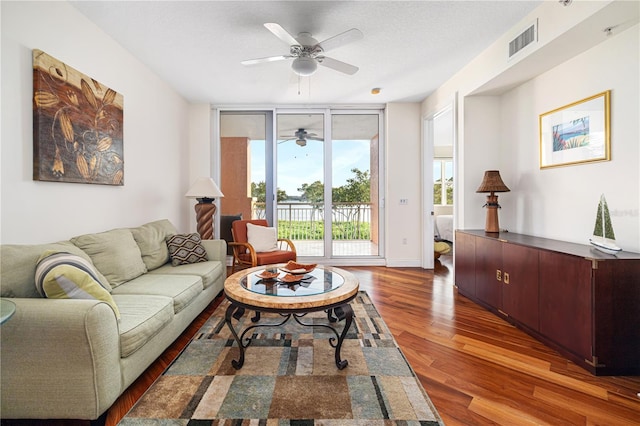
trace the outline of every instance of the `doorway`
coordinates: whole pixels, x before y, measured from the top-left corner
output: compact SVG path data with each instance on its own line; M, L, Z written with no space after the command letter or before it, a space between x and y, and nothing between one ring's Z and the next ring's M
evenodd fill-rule
M455 169L454 152L456 132L455 101L452 101L424 120L424 149L423 168L425 172L423 177L424 187L425 212L428 212L424 229L423 260L423 267L429 268L434 266L433 255L434 241L443 242L452 247L454 238L454 213Z

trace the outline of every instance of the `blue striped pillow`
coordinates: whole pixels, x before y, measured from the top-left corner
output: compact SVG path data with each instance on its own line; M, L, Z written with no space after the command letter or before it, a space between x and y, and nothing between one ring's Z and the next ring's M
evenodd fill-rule
M79 256L65 252L47 251L40 256L36 267L35 282L37 291L44 297L48 298L69 299L94 299L104 301L111 306L118 320L120 315L117 305L108 290L101 285L96 271L91 263Z

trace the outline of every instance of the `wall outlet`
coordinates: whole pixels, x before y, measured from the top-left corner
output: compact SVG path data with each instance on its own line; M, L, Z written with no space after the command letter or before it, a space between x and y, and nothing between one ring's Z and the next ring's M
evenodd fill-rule
M405 245L407 245L407 238L403 238L402 240L402 244Z
M408 199L404 198L402 199L400 199L399 202L400 205L407 205L408 203Z

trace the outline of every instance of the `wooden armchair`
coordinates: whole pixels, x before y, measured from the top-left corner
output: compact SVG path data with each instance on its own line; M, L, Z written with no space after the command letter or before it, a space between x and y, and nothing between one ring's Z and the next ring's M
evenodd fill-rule
M295 247L291 240L282 238L277 238L277 230L275 235L274 248L272 251L257 251L252 244L249 243L248 235L247 224L268 227L267 220L255 219L253 220L237 220L233 222L231 226L233 241L228 244L233 250L233 261L232 272L235 272L238 266L247 267L252 267L280 263L285 263L291 260L297 260L297 256Z

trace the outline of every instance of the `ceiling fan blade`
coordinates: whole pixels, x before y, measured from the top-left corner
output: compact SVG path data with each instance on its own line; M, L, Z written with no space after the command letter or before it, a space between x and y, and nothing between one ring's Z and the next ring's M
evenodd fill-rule
M332 58L326 57L318 58L318 63L321 65L335 70L346 74L351 75L355 74L359 69L358 67L354 66L338 60Z
M241 64L246 65L253 65L263 63L272 62L289 59L293 57L292 56L286 55L280 55L278 56L273 56L269 57L261 58L246 60L242 61Z
M299 44L295 37L288 32L277 23L265 23L264 26L280 39L290 46L295 45L299 45Z
M363 33L359 30L355 28L346 31L323 41L318 44L325 52L342 46L349 43L359 40L363 38Z

